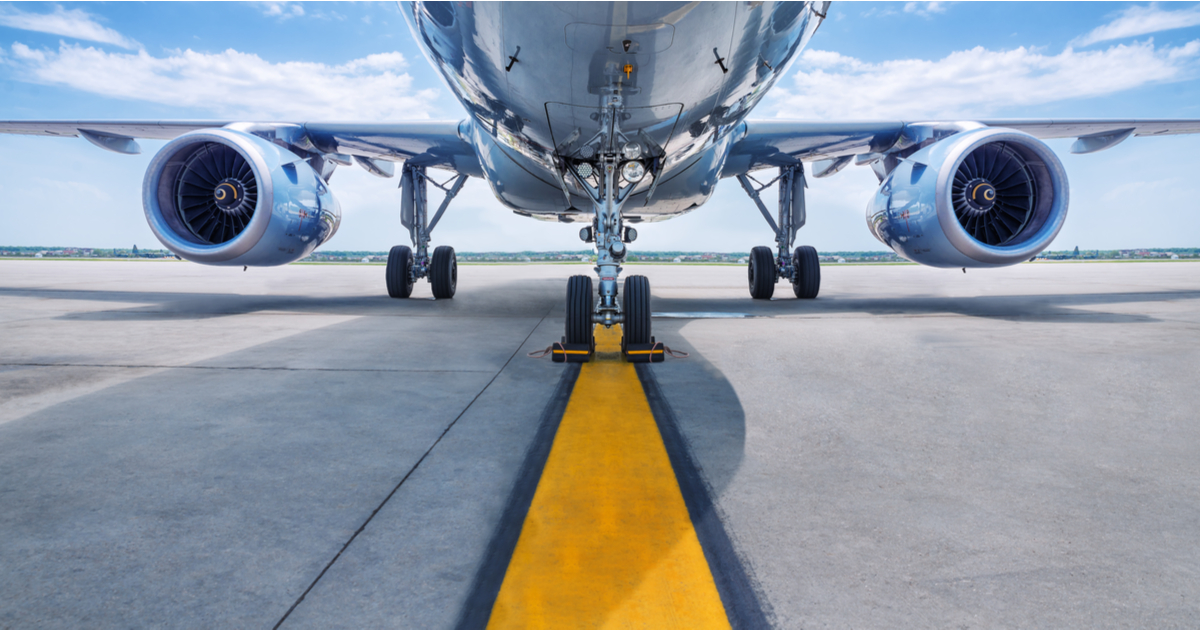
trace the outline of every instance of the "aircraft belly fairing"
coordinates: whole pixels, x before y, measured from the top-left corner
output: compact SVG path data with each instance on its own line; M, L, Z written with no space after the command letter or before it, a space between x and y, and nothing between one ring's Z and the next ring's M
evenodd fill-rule
M486 175L502 202L531 213L590 211L583 188L571 177L563 178L563 158L579 157L575 152L596 135L606 91L616 90L622 98L620 129L663 156L658 171L638 184L635 194L647 195L656 179L662 184L677 172L724 161L723 157L695 160L695 155L729 145L725 140L789 64L820 22L818 7L808 3L588 3L556 4L512 2L496 5L484 4L414 3L405 6L418 42L472 116L472 122L498 146L476 145L485 151L503 151L517 167L545 183L515 195L502 181L512 167L501 160L481 157L481 164L499 169ZM644 215L674 215L696 205L695 195L655 190L648 203L636 204Z

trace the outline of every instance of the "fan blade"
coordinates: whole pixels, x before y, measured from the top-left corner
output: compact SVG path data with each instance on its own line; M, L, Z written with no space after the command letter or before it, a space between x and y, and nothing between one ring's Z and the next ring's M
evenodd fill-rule
M221 178L214 166L214 158L210 145L206 145L196 160L197 167L196 171L205 175L206 179L214 188L220 182Z

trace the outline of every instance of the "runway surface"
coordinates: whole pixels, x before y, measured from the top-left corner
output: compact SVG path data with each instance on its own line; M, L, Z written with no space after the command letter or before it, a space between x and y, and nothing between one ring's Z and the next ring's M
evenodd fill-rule
M652 281L655 336L692 356L634 369L610 352L581 368L526 357L562 336L565 279L587 265L464 266L455 300L433 302L426 283L406 302L385 297L382 266L298 266L244 271L170 262L42 261L0 262L0 628L218 627L285 628L623 627L714 624L718 627L1190 627L1200 611L1200 263L1033 264L965 273L906 266L824 266L821 297L799 302L782 282L770 303L750 300L743 267L627 266Z

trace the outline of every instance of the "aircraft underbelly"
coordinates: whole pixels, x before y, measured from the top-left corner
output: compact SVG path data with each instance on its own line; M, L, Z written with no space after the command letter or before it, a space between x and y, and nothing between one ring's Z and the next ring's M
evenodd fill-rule
M711 113L725 79L712 50L728 50L733 32L737 3L569 3L549 5L538 3L504 3L504 39L506 51L521 48L518 62L506 75L509 107L529 123L526 133L534 141L551 148L578 127L583 133L596 132L596 122L587 119L601 107L602 90L614 84L620 86L625 107L638 119L627 121L623 128L656 128L659 142L669 154L686 145L671 137L687 138L678 132Z
M472 116L480 160L498 198L519 211L565 215L591 211L591 199L571 181L565 195L557 167L562 145L599 132L597 117L606 91L618 86L623 102L621 131L650 140L665 156L659 183L649 204L645 200L652 178L641 181L625 210L632 215L674 215L695 207L709 197L727 148L740 122L784 70L819 23L809 3L660 2L478 3L417 3L413 8L414 27L428 54ZM700 177L698 169L712 171Z

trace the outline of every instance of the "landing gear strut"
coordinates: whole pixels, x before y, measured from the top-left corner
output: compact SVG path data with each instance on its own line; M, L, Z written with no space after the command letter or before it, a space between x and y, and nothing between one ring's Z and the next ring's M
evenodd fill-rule
M565 194L570 202L565 180L570 177L592 198L595 221L580 232L581 240L595 244L597 254L598 296L593 296L591 279L585 276L573 276L568 283L565 339L567 343L591 343L594 324L610 327L616 324L622 324L625 344L649 343L651 336L651 319L649 280L643 276L629 276L624 281L623 300L618 301L618 281L627 252L626 244L636 239L636 230L624 225L622 218L622 205L645 176L657 178L661 166L662 150L643 134L628 135L619 128L624 115L621 83L617 81L603 91L600 108L593 116L600 130L590 137L576 133L558 149ZM647 196L653 195L653 180Z
M752 248L748 271L750 294L755 299L771 299L776 282L782 277L791 281L795 297L803 299L813 299L819 294L820 270L817 252L812 246L801 246L791 251L797 232L807 222L804 193L806 182L802 163L788 167L781 167L779 176L763 185L745 173L737 177L743 188L754 202L776 235L777 252L773 253L769 247L761 246ZM777 185L779 192L778 222L771 214L761 199L759 193L772 185Z
M416 279L425 278L431 283L434 297L438 299L448 299L454 296L457 283L457 263L454 248L447 246L438 246L430 257L428 249L432 232L451 202L464 186L467 176L460 174L444 184L440 184L427 177L425 167L404 164L402 172L400 186L402 196L401 209L401 223L409 232L414 247L396 246L391 249L386 269L386 279L389 297L406 298L410 296ZM432 184L445 192L445 198L430 221L427 210L427 184Z

